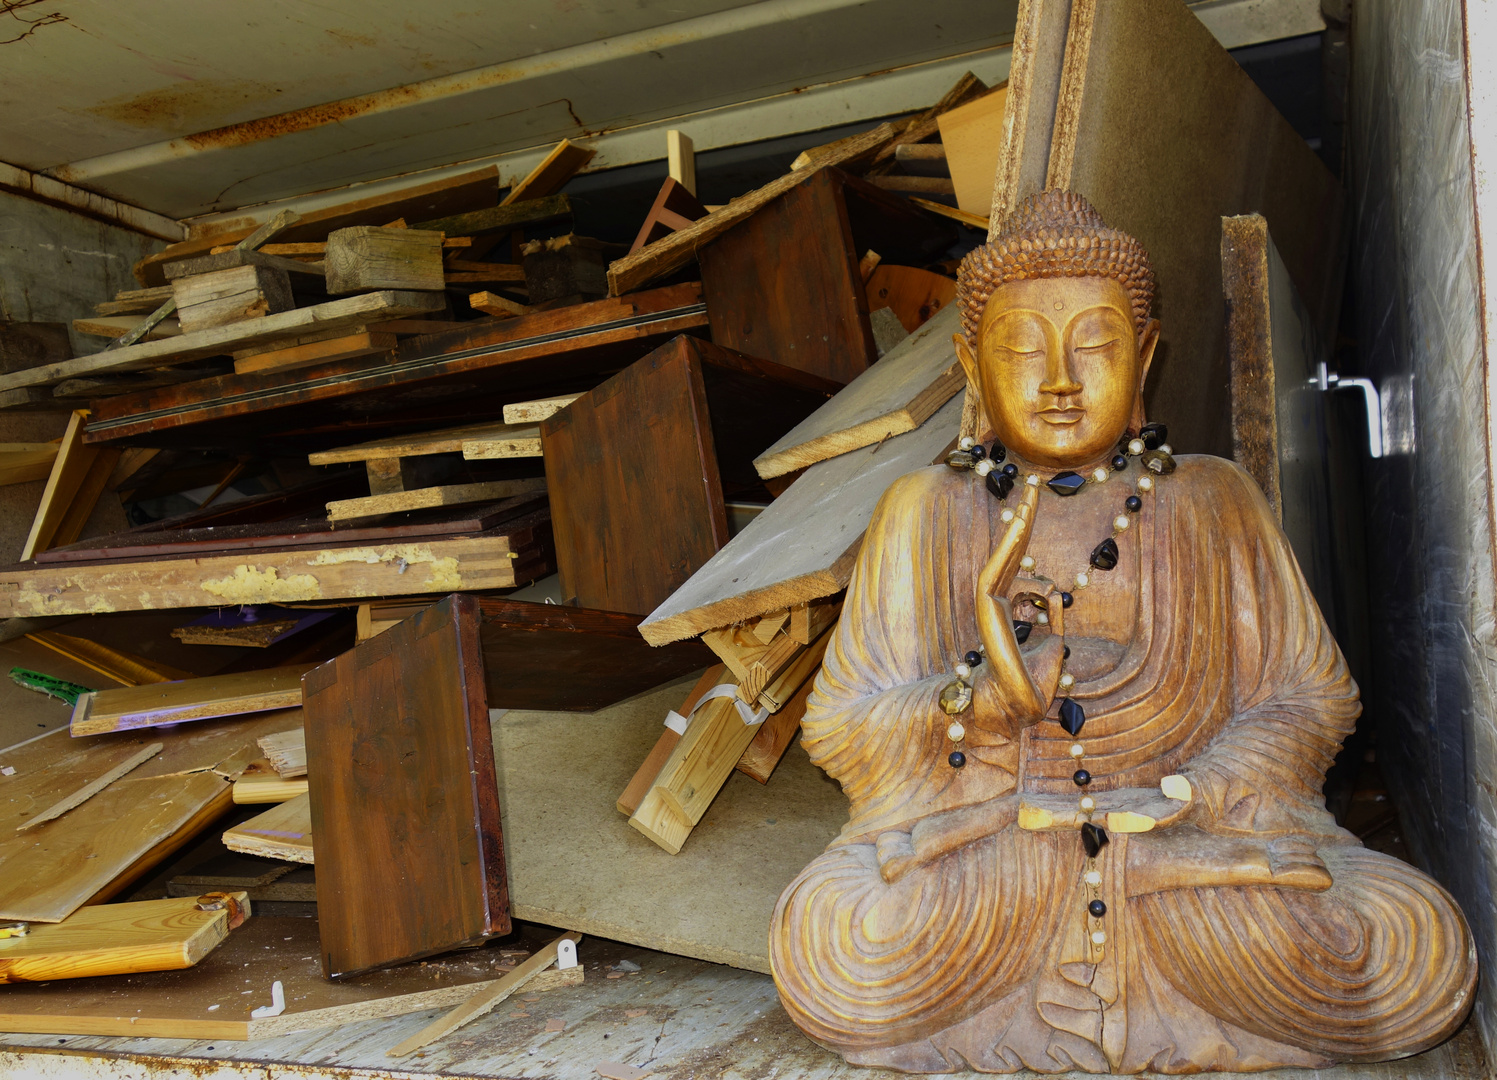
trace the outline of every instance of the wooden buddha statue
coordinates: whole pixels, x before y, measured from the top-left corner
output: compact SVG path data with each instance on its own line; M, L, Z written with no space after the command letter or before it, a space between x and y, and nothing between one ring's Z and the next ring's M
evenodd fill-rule
M1397 1058L1448 1037L1470 1010L1477 967L1470 932L1449 894L1412 866L1366 849L1327 814L1321 792L1326 771L1360 711L1358 692L1261 491L1238 465L1216 457L1174 456L1157 425L1143 425L1141 390L1158 337L1147 254L1075 194L1051 191L1027 200L960 266L958 354L983 407L985 438L892 485L871 522L804 723L804 745L850 798L850 822L782 894L771 927L772 968L785 1009L810 1037L856 1063L922 1072L1254 1070Z

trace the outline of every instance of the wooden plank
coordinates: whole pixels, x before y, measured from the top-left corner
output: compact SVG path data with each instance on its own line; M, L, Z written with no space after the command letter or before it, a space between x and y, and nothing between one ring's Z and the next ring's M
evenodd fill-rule
M653 644L663 644L748 620L810 600L833 595L845 588L866 526L880 497L897 478L928 465L956 436L962 405L961 396L952 399L919 428L866 449L812 465L791 486L640 624L640 633Z
M461 1006L430 1024L419 1032L387 1051L387 1057L405 1057L489 1012L505 999L528 984L546 968L557 961L559 947L562 942L579 943L582 935L571 931L553 940L492 986L479 992Z
M5 764L16 772L0 779L0 820L17 824L77 789L81 778L97 776L156 742L165 746L159 754L59 818L22 833L0 828L0 919L57 923L87 903L98 903L125 888L202 831L231 805L229 780L260 754L255 739L285 726L283 721L265 716L195 725L186 730L115 734L76 740L57 734L6 752Z
M503 416L505 424L538 424L552 416L579 398L580 394L570 394L561 396L509 404L504 407Z
M653 609L728 540L720 469L737 475L751 449L806 415L822 401L828 382L682 335L640 360L543 423L542 441L563 593L585 607L640 613Z
M385 291L355 296L154 342L147 342L110 352L100 353L0 376L0 390L46 384L107 371L126 371L223 354L255 343L305 333L313 329L329 329L364 324L378 319L439 310L443 305L441 294Z
M869 177L868 182L883 190L895 192L908 192L934 195L938 194L955 195L955 186L951 178L919 175L896 174Z
M174 279L172 287L182 333L186 334L288 311L295 307L289 278L285 271L263 266L248 265L215 272Z
M1010 211L1024 195L1043 189L1045 185L1073 0L1019 0L1008 82L1008 93L993 196L994 222Z
M693 139L678 130L672 129L667 131L667 156L668 176L677 182L692 195L696 195L696 172Z
M532 226L548 225L570 217L572 213L568 196L556 194L548 197L535 199L416 222L412 227L418 229L443 232L447 236L465 236L474 237L489 233L502 232L506 233Z
M60 817L102 791L115 781L142 765L161 752L164 747L160 742L149 745L89 783L16 826L18 832L30 829Z
M359 498L329 502L327 506L327 517L330 522L345 521L436 507L472 504L546 491L545 478L522 478L518 479L455 485L439 486L391 492Z
M120 451L86 446L83 442L83 430L87 415L86 411L74 411L60 444L20 557L23 561L51 547L69 544L76 540L99 498L111 472L119 459Z
M543 457L543 445L538 424L516 425L516 430L500 435L481 435L465 439L462 446L463 457L467 460L486 460Z
M681 642L666 649L651 648L639 635L637 616L570 606L528 602L486 596L480 598L481 630L488 701L493 708L594 711L714 662L711 652L698 641Z
M223 833L222 841L230 851L307 864L314 864L313 832L309 794L302 794L275 806L265 812L245 821Z
M453 595L309 673L306 679L306 724L313 834L323 839L317 872L324 975L337 978L450 950L511 930L476 597Z
M1222 216L1262 213L1321 340L1332 340L1341 308L1344 194L1318 157L1193 13L1173 0L1145 0L1124 6L1079 0L1072 12L1045 186L1083 192L1110 225L1136 237L1150 256L1160 298L1169 297L1161 342L1162 370L1153 370L1144 396L1148 414L1169 422L1172 445L1184 451L1231 456L1231 437L1228 352L1221 303L1220 229ZM1182 96L1156 78L1162 70L1193 90Z
M329 234L325 266L328 292L334 296L357 292L386 289L395 290L437 291L445 287L442 254L443 235L440 231L365 226L353 226Z
M242 375L273 371L283 371L324 363L389 352L394 349L397 339L394 333L366 331L330 338L316 342L262 352L255 355L235 360L234 371Z
M815 463L875 444L889 437L917 429L965 386L965 377L956 358L952 337L961 328L957 309L953 304L931 319L821 407L764 451L753 463L760 478L783 476Z
M1003 86L990 93L951 110L938 118L941 140L959 208L985 219L991 214L993 191L999 164L998 155L1003 139L1003 125L1007 107L1008 87Z
M133 314L144 315L152 312L173 295L169 285L155 288L117 291L114 301L106 301L95 304L95 314L100 316L129 315Z
M466 445L473 441L539 438L539 429L533 424L513 424L507 421L503 423L489 423L408 434L315 452L309 455L308 460L311 465L323 465L463 452Z
M98 691L79 697L70 727L75 737L297 707L301 704L301 677L312 665L303 665Z
M681 733L665 725L659 738L616 802L617 809L627 816L632 816L651 787L664 764L680 741ZM679 716L689 718L705 693L724 680L726 669L721 663L707 668L676 711Z
M909 201L923 209L949 218L971 228L981 229L985 231L989 228L989 218L968 213L957 208L917 197L911 196Z
M320 262L303 262L264 252L235 246L224 250L168 264L161 268L163 276L173 283L180 279L223 272L233 268L258 267L286 274L296 274L321 278L325 276L325 265Z
M616 296L635 290L690 263L699 249L780 196L812 177L822 168L849 162L874 152L898 133L892 125L884 124L850 140L815 166L789 173L711 213L707 216L611 264L609 271L610 293Z
M282 778L267 760L252 763L233 785L232 792L233 802L238 805L280 804L307 793L310 787L306 778Z
M779 711L773 713L759 726L759 730L743 753L735 767L737 771L749 776L761 784L766 784L791 743L800 733L807 702L815 686L814 671Z
M124 686L138 686L194 677L191 673L72 635L66 635L53 631L35 631L25 635L29 639Z
M526 314L528 310L527 305L488 291L481 291L470 294L468 298L469 305L475 310L500 318L511 318Z
M243 893L224 894L225 901L215 909L200 910L198 898L177 898L87 907L58 924L37 926L22 938L7 940L0 950L0 983L39 982L62 979L184 969L195 965L229 935L231 926L238 926L249 911L248 897Z
M60 442L47 443L16 443L0 444L0 486L34 481L47 478L59 453Z
M597 152L593 149L576 146L567 139L562 139L532 171L515 184L501 202L502 206L540 199L556 194Z
M83 981L9 985L0 997L0 1031L145 1038L224 1040L268 1039L299 1031L312 1031L435 1009L450 1009L496 983L499 972L488 953L472 951L337 982L324 981L319 972L316 919L255 916L235 931L192 969L171 974L99 977ZM581 966L566 971L544 970L524 988L528 993L548 992L584 984ZM287 1008L279 1017L253 1019L251 1009L268 1002L270 981L282 981ZM247 967L256 971L255 993L244 994Z
M304 728L298 727L259 738L257 743L278 774L284 778L294 778L306 775L306 750ZM361 609L367 609L369 605L361 605Z
M72 324L73 330L77 333L98 337L121 338L141 325L142 318L134 315L96 316L73 319ZM180 336L182 331L177 319L167 318L160 321L148 330L146 336L148 340L158 340Z
M906 332L913 333L937 313L951 306L955 302L956 284L955 279L915 267L886 263L874 269L867 282L867 294L870 311L885 307L894 311Z

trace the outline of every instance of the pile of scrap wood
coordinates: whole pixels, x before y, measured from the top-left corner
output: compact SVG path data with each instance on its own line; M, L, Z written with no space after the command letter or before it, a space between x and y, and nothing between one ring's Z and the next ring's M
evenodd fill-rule
M5 966L9 929L0 923L0 978L57 980L6 995L0 1029L245 1038L439 1006L458 1010L390 1052L402 1056L489 1009L518 986L575 986L575 939L583 931L767 971L764 928L779 890L844 824L846 801L794 744L869 520L891 482L937 461L978 416L955 353L955 264L1018 199L1055 179L1081 189L1155 255L1174 353L1199 360L1154 407L1201 397L1226 360L1218 324L1180 309L1218 280L1219 216L1262 211L1314 316L1335 310L1336 185L1183 6L1145 0L1144 36L1103 5L1058 23L1034 5L1003 88L965 77L929 109L817 147L761 187L700 201L688 141L672 133L672 171L627 243L583 234L563 186L592 155L566 142L503 192L493 168L182 241L138 264L139 289L108 298L75 330L115 337L100 352L3 366L0 407L74 409L60 443L0 448L0 478L48 478L22 562L0 569L0 617L8 617L13 681L0 685L44 731L2 730L0 801L17 831L0 840L0 919L31 924L37 959ZM132 1007L68 992L65 976L192 966L195 992ZM1152 121L1169 86L1127 87L1119 72L1176 69L1189 60L1215 92L1169 102L1195 144L1181 147ZM276 986L210 1014L207 1007L266 945L287 959ZM571 931L519 956L493 947L424 968L409 963L511 935L519 918ZM131 960L86 954L113 919L171 928ZM1222 426L1209 407L1169 416L1180 445L1209 451ZM133 528L83 538L88 512L109 492L129 508Z

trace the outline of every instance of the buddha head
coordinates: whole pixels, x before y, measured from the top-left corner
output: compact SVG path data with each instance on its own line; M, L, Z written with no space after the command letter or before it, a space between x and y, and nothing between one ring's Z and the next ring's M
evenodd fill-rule
M1108 227L1086 199L1072 192L1048 191L1023 199L987 244L969 253L958 270L957 297L963 332L955 337L956 350L971 386L977 388L988 429L1013 454L1040 467L1075 469L1110 455L1124 434L1143 423L1142 388L1158 339L1158 322L1150 317L1155 280L1145 252L1133 237Z

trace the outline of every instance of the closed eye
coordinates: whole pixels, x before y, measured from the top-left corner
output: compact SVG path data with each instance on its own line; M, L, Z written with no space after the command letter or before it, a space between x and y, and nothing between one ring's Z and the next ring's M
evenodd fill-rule
M1043 356L1043 349L1038 349L1026 351L1000 345L996 348L1001 352L1017 358L1025 359Z
M1078 345L1074 346L1075 350L1083 352L1096 351L1110 348L1118 344L1118 339L1112 339L1105 342L1088 345Z

